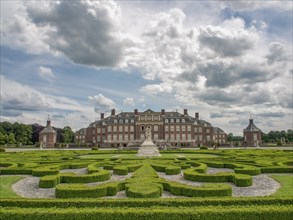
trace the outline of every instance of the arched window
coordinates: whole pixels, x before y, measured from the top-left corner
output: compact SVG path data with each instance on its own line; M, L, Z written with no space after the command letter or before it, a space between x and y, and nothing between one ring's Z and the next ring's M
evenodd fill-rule
M165 119L165 123L169 123L168 119Z
M135 120L131 119L131 123L134 123L134 121Z
M118 123L117 119L114 119L114 123Z
M126 118L125 123L129 123L129 120L127 119Z
M194 125L198 125L197 120L196 122L195 120Z
M174 123L174 119L171 119L170 122L173 123Z
M176 119L176 123L180 123L180 119Z
M123 123L123 120L121 119L120 118L119 123Z
M185 119L182 119L182 123L185 123Z

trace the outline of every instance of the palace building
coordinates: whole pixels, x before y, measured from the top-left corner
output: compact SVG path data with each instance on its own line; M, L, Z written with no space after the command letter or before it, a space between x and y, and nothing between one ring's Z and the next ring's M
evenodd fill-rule
M251 146L258 146L262 141L262 131L254 125L253 119L251 115L250 117L249 121L249 125L245 128L243 132L244 138L244 145Z
M47 124L45 128L39 133L39 142L42 147L48 147L53 148L55 143L56 143L57 134L56 132L51 125L51 121L49 117L48 115L48 117Z
M104 113L101 113L100 120L91 123L87 128L81 129L75 133L75 143L84 143L92 145L99 145L103 147L132 146L141 144L145 138L145 129L150 126L152 136L151 138L156 145L163 144L177 146L197 146L198 144L202 145L223 144L227 143L227 134L222 130L220 128L214 127L208 122L199 119L199 113L195 113L194 117L188 115L188 110L184 109L183 114L176 112L168 112L163 109L159 112L155 112L150 109L140 113L136 108L133 112L122 112L115 115L115 109L112 109L110 117L104 117Z

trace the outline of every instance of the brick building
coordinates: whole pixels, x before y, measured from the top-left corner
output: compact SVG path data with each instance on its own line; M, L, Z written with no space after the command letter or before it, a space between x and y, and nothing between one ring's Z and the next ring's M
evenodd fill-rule
M42 147L54 147L54 145L56 142L57 133L56 132L51 125L51 121L49 117L48 116L47 124L45 128L39 133L39 142Z
M132 112L122 112L118 114L115 114L115 109L112 109L109 117L104 118L104 113L101 113L100 120L91 123L86 129L84 142L93 145L98 145L107 147L120 145L124 146L139 145L145 140L145 130L147 126L150 126L152 133L152 140L158 145L162 144L182 146L197 146L198 144L205 145L211 145L214 143L224 144L227 140L227 134L219 128L214 127L208 122L199 119L199 113L195 113L194 117L188 115L188 110L185 108L183 114L176 112L167 112L163 109L159 112L155 112L149 109L143 112L138 112L137 108ZM75 135L76 142L81 140L81 129Z
M247 146L258 146L262 141L262 131L254 125L253 119L251 115L249 121L249 125L245 128L243 132L244 138L244 142L243 144Z

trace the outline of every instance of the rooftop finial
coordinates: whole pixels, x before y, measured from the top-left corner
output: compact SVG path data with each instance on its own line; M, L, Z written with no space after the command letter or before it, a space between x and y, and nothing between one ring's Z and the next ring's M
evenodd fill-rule
M50 115L48 113L48 121L50 121Z
M250 114L250 119L253 119L252 114Z

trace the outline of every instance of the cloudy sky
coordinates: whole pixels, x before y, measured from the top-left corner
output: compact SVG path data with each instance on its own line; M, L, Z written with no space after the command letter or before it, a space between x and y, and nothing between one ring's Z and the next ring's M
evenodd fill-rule
M59 127L70 126L75 130L86 126L91 122L99 119L101 111L109 115L111 107L119 111L131 111L135 108L143 111L149 108L157 111L161 109L182 111L186 107L191 115L199 111L200 118L222 128L228 133L241 134L243 128L247 126L249 115L253 115L255 124L265 132L292 128L292 1L163 1L66 1L23 1L1 0L1 121L46 124L47 114L51 115L53 125Z

